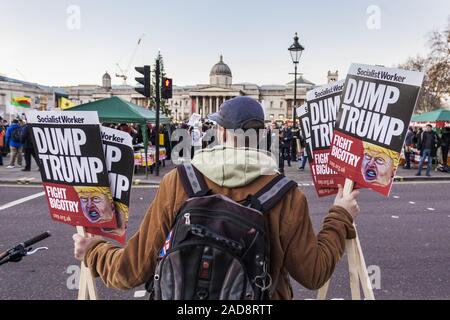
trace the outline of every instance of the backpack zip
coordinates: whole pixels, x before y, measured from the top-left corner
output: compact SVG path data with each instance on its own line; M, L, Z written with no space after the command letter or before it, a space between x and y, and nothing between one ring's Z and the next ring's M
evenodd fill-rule
M253 225L249 224L245 219L238 215L231 212L225 211L214 211L220 214L204 214L204 212L209 212L210 210L209 209L199 208L190 208L189 211L190 214L189 217L196 216L200 216L209 218L214 217L219 217L227 219L240 225L246 228L249 227L254 227L258 229L261 233L265 235L267 233L260 226L256 225L256 223Z

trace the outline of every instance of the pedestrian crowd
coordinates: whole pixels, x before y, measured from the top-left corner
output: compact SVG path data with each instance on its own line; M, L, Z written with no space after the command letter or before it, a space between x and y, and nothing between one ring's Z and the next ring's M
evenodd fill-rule
M415 163L418 170L415 176L421 176L425 164L426 166L426 176L431 176L431 171L434 165L436 170L444 172L449 172L448 160L448 156L450 141L450 128L436 129L430 123L423 128L419 127L418 128L410 127L406 136L403 150L405 162L404 169L413 169L412 164Z

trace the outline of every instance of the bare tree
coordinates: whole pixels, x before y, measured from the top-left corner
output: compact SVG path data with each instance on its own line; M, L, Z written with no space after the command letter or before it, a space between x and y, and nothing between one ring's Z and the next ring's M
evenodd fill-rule
M428 112L441 108L445 100L450 100L450 16L446 27L443 31L434 31L429 34L428 41L430 51L427 57L422 57L418 56L414 58L410 58L404 63L398 66L401 68L412 70L422 71L426 74L416 109L416 113Z

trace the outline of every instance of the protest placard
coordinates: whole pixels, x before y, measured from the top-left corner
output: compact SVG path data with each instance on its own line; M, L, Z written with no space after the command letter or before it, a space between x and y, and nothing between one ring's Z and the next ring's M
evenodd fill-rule
M348 73L342 95L342 100L334 130L331 152L329 158L329 166L361 187L367 187L386 196L390 193L394 176L400 159L400 153L410 121L419 93L424 73L369 65L352 64Z
M306 152L311 170L314 185L317 193L319 197L331 195L337 192L336 188L330 187L324 183L320 184L318 181L316 165L314 154L312 147L312 137L311 124L310 111L308 106L309 105L305 104L296 109L298 118L300 119L300 126L302 133L303 138L305 141L305 148L304 152Z
M307 92L307 105L308 111L307 115L309 119L311 140L310 146L312 151L313 163L311 167L312 173L315 178L318 190L327 190L327 194L335 194L339 184L343 186L346 179L328 166L328 159L331 149L331 142L333 130L341 100L341 95L345 80L341 80L327 85L316 88Z
M195 124L201 120L201 115L197 113L193 113L190 118L187 124L190 126L194 126Z
M326 143L321 143L321 139L327 139L327 137L319 135L322 131L328 130L327 129L315 129L316 136L312 138L311 119L309 104L305 104L297 109L297 114L300 120L300 126L305 142L305 148L307 152L313 180L317 193L321 197L338 193L336 187L325 187L317 182L317 173L314 152L320 152L324 150L330 151L330 147L326 148ZM353 299L358 299L359 287L360 279L367 279L367 270L365 266L364 258L358 240L346 240L346 251L349 263L350 283ZM336 184L342 180L345 181L344 190L344 194L349 194L354 185L351 181L336 177ZM320 300L325 300L328 290L330 279L323 287L319 289L317 297ZM335 118L332 112L331 120L325 119L317 120L318 112L316 109L313 121L316 125L320 123L330 126L328 122L332 123ZM373 299L373 293L369 283L365 281L362 285L366 298ZM324 92L325 95L332 94L329 92L325 94L326 90L319 90L314 92L309 93L310 102L320 98L321 94L316 97L315 92ZM313 147L313 140L315 140L316 151L312 151ZM329 102L329 106L334 105L334 101ZM328 133L332 138L332 129ZM342 84L334 89L342 88ZM318 103L314 108L320 108Z
M52 219L57 221L76 226L103 228L117 228L117 220L114 211L114 205L110 189L109 182L100 134L100 129L97 112L40 112L34 111L28 113L28 118L32 131L32 140L37 157L44 188Z
M101 134L106 161L106 165L108 172L110 185L115 207L115 213L118 225L116 229L106 228L87 228L86 232L110 238L124 245L126 241L126 232L129 216L129 210L131 190L134 168L134 154L132 141L132 137L128 133L106 127L101 127Z

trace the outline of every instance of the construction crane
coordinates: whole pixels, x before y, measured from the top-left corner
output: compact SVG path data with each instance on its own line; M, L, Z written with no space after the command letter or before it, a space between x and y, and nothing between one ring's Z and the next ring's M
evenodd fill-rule
M128 73L132 64L133 63L138 50L142 43L145 36L145 34L142 34L137 43L133 51L127 66L125 70L120 66L119 61L116 65L120 73L116 73L116 77L118 78L122 78L123 80L123 84L127 86Z

